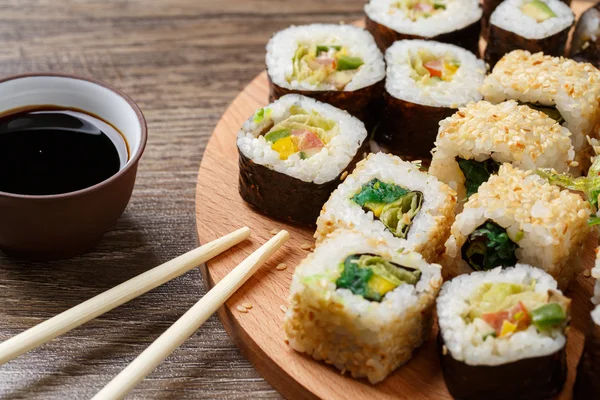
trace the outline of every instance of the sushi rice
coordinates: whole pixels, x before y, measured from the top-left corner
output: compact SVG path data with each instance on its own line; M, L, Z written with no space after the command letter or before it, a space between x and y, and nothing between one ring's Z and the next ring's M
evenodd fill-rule
M291 348L333 365L341 371L349 371L354 378L365 377L373 384L381 381L396 368L410 360L413 351L429 338L431 328L434 302L442 282L439 264L428 264L418 253L398 251L398 247L381 238L373 238L356 231L339 231L317 247L296 269L292 280L289 307L284 318L284 329ZM376 254L402 266L418 270L422 273L415 285L404 283L387 293L381 302L370 301L345 288L337 288L336 281L341 275L340 263L353 254Z

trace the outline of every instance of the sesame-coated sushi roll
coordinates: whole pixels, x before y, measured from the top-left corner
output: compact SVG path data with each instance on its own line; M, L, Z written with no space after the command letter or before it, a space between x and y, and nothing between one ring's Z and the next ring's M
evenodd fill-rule
M453 114L458 108L470 102L482 100L478 89L485 79L486 68L483 61L476 58L472 53L453 45L431 41L413 40L405 40L397 42L386 51L387 72L385 100L386 106L383 127L377 131L376 139L395 154L418 159L430 159L434 141L437 134L439 121Z
M403 251L383 239L372 238L355 231L339 231L317 247L296 269L292 280L289 306L284 319L284 329L290 346L297 351L306 353L316 360L321 360L351 374L355 378L365 377L372 383L380 382L395 369L409 360L414 350L430 337L435 299L442 283L440 265L426 263L418 253Z
M373 38L366 30L350 25L328 24L311 24L313 25L293 26L279 32L272 37L267 46L266 64L270 83L270 101L274 101L284 95L292 93L304 95L347 111L360 119L371 129L380 120L382 107L382 97L384 88L385 68L383 57Z
M592 276L596 279L594 295L592 301L596 306L591 313L591 319L586 336L584 349L578 366L576 381L574 387L573 396L574 400L581 400L596 399L600 398L600 297L600 248L597 248L595 266L592 270Z
M478 190L479 186L497 172L501 164L505 162L524 170L533 170L541 167L552 168L558 172L567 172L574 155L570 137L570 132L545 114L526 106L519 106L517 102L511 100L495 105L485 101L469 104L450 117L440 122L439 132L436 141L429 173L451 186L458 193L458 203L461 207L463 202Z
M442 369L448 390L454 398L464 400L504 400L508 399L525 400L543 400L551 398L560 392L565 382L567 373L566 356L567 328L570 317L570 301L557 288L557 283L550 275L539 269L523 264L518 264L511 268L496 268L490 271L481 271L455 278L444 284L437 300L437 314L440 329L438 339Z
M574 15L570 7L559 0L506 0L501 3L491 15L487 47L486 47L484 60L493 67L498 61L505 54L517 49L527 50L533 53L540 52L553 56L563 56L570 29L574 22Z
M419 252L430 262L436 261L443 252L445 242L449 235L450 227L454 219L454 209L456 202L456 195L454 191L434 177L420 170L418 164L406 162L395 156L381 153L369 155L367 159L360 162L355 169L333 193L323 208L318 220L315 235L317 242L322 242L332 232L339 229L357 229L373 237L380 237L399 248L405 248Z
M479 55L480 20L482 15L478 0L371 0L365 5L366 21L366 28L374 37L380 49L384 51L392 45L395 41L409 39L422 39L454 44L470 51L475 55Z
M600 68L600 3L596 3L582 14L577 23L572 39L569 53L571 58L579 62L589 62L597 68Z
M545 56L541 53L532 54L522 50L515 50L502 58L486 78L481 90L486 100L496 103L511 99L524 103L544 112L571 131L571 137L576 155L575 161L579 162L581 171L587 171L591 154L586 136L597 139L600 126L600 71L589 64L580 63L560 57Z
M477 270L488 270L500 266L506 267L514 265L518 262L526 263L545 270L557 280L561 288L566 288L581 265L580 255L590 229L587 222L590 214L590 205L579 195L550 184L544 179L530 171L522 171L506 163L501 166L497 175L493 175L479 187L478 193L471 196L465 205L462 213L458 215L451 229L451 235L445 244L446 248L444 259L447 274L453 276Z
M352 170L357 161L363 157L363 147L367 134L364 124L346 112L304 96L287 95L259 110L245 122L237 137L240 173L239 190L242 198L262 212L274 218L305 224L314 224L325 201L340 182L340 177Z

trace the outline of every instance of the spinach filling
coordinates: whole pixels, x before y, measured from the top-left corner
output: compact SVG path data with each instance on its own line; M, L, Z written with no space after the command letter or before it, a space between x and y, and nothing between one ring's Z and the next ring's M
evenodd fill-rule
M490 220L489 220L477 228L468 236L467 240L461 249L462 257L474 271L489 270L499 266L507 267L513 266L518 262L515 253L518 245L510 239L505 229Z
M535 103L528 103L518 101L519 105L525 105L535 110L542 112L552 119L558 123L562 125L565 120L555 106L546 106Z
M362 207L366 212L371 211L376 218L381 221L392 234L399 238L406 238L414 218L422 208L423 200L423 193L416 191L411 191L394 184L389 184L373 178L369 183L363 185L359 193L355 195L352 199L355 203Z
M477 192L480 185L488 180L490 176L498 172L500 165L501 164L490 158L483 161L466 160L457 156L456 160L465 178L465 186L468 198L473 194Z
M359 295L368 300L380 302L386 293L405 283L415 285L420 278L421 272L398 265L378 256L370 254L357 254L348 256L340 266L342 271L340 276L336 281L337 288L343 288L348 289L354 294Z

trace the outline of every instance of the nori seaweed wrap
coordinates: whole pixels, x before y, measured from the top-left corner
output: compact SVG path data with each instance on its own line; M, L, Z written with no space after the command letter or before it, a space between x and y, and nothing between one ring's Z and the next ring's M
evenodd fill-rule
M589 62L597 68L600 68L600 42L597 41L600 36L600 3L596 3L581 15L577 23L572 39L569 53L570 57L579 62Z
M297 94L309 97L347 111L361 120L366 124L369 131L381 120L385 74L385 66L382 53L377 47L373 38L366 30L350 25L328 24L311 24L313 25L292 26L277 33L272 37L267 46L266 62L270 88L270 98L271 102L287 94Z
M387 73L385 103L385 117L381 128L377 130L375 139L386 147L393 153L411 159L431 159L431 153L438 130L438 122L453 114L458 108L470 102L482 100L478 88L483 82L486 70L484 63L467 50L453 45L431 41L415 40L403 40L397 42L386 51Z
M506 54L514 50L520 49L529 51L533 53L541 52L553 56L563 56L570 29L574 22L574 14L568 6L559 0L506 0L499 5L491 15L489 29L488 41L484 57L485 61L492 67Z
M355 117L330 105L300 95L288 95L257 111L243 126L238 135L237 141L240 172L239 190L242 198L265 214L278 219L304 224L314 224L322 206L339 183L343 174L348 173L363 156L367 134L364 124Z
M557 290L557 283L551 276L541 270L525 264L518 264L514 267L478 272L458 277L444 284L437 300L438 323L440 327L438 342L441 365L447 387L452 397L463 400L504 400L508 399L529 400L542 400L550 398L562 390L567 376L566 353L566 329L569 323L570 301Z
M410 39L434 40L440 42L453 44L466 49L479 57L479 38L481 26L480 21L482 12L477 0L371 0L365 7L366 19L366 28L372 34L380 49L384 51L396 41Z

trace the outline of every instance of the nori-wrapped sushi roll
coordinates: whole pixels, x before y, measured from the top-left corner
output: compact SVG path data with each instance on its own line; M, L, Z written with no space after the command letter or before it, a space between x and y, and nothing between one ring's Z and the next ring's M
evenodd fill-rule
M451 229L451 235L445 245L444 266L446 275L454 276L476 270L487 270L500 266L510 267L518 262L526 263L545 270L557 280L561 288L566 289L581 265L580 257L587 237L591 229L588 225L591 205L579 195L550 184L543 178L530 171L522 171L505 162L500 168L497 175L492 175L465 204L462 212L457 217Z
M382 53L377 47L373 38L366 30L351 25L319 24L288 27L272 36L267 46L266 62L270 85L270 102L275 100L286 94L301 94L344 110L362 120L370 130L380 121L382 108L385 73L385 66Z
M451 226L454 220L454 209L456 202L456 193L445 184L420 169L418 164L403 161L398 157L382 153L368 155L366 160L361 161L356 168L333 193L325 205L318 219L315 237L320 244L331 232L341 229L358 229L372 237L381 237L397 247L417 251L429 262L436 262L443 252L445 242L449 235Z
M578 20L572 39L569 53L571 58L579 62L589 62L597 68L600 68L600 43L598 39L600 36L600 2L596 4L584 12Z
M462 208L464 201L478 190L479 186L497 172L501 164L505 162L524 170L534 170L538 168L551 168L560 173L567 172L574 157L574 152L570 137L570 132L544 113L510 100L495 105L485 101L469 104L447 119L441 121L429 173L448 184L458 192L458 205Z
M484 59L492 67L506 54L517 49L527 50L533 53L540 52L553 56L563 56L570 29L574 22L574 15L570 7L559 0L504 0L491 14L487 47L486 47Z
M600 71L591 65L559 57L547 56L541 53L532 54L527 51L515 50L503 57L494 68L491 74L487 76L481 90L486 100L495 103L511 99L526 104L542 111L569 129L580 170L585 173L590 165L590 158L593 153L586 137L599 138L598 128L600 124Z
M455 113L458 108L470 102L482 100L478 89L484 80L486 69L483 61L478 59L471 53L457 46L432 41L414 40L403 40L397 42L386 51L387 74L385 100L385 117L381 128L377 130L375 139L395 154L414 159L430 159L433 146L438 130L438 122Z
M372 0L365 6L366 20L366 28L372 34L381 50L384 51L392 45L396 40L415 39L431 40L453 44L464 48L479 56L479 49L480 21L482 13L478 0Z
M419 254L401 250L384 239L371 237L356 231L339 230L318 246L295 270L290 289L289 306L284 318L284 330L291 347L297 351L306 353L316 360L321 360L351 374L355 378L365 377L372 383L380 382L395 369L410 360L413 351L430 337L435 299L442 283L439 265L426 263Z
M500 268L460 276L444 284L437 300L437 311L440 330L438 339L442 369L448 390L454 398L462 400L546 400L560 392L566 380L566 329L568 325L571 301L558 291L556 281L542 270L523 264L518 264L512 268Z
M286 95L255 113L242 127L237 138L240 171L239 190L243 199L271 217L303 224L314 224L322 206L339 183L341 175L349 172L363 155L367 134L364 124L355 117L330 105L299 95Z

